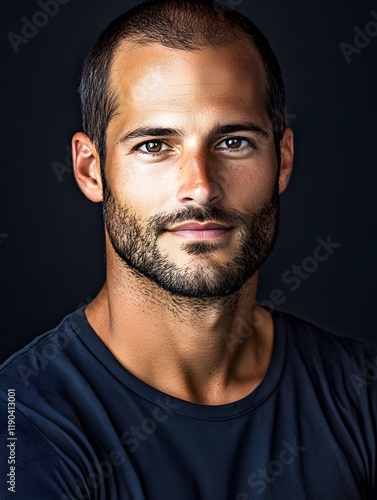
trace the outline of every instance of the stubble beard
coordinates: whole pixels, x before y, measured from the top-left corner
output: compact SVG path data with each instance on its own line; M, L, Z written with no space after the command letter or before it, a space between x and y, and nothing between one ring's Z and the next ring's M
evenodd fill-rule
M278 231L280 206L278 182L276 181L271 197L258 212L250 216L234 210L230 211L217 206L201 208L190 205L172 214L160 213L148 219L146 226L138 216L128 208L117 201L105 180L104 185L103 215L105 225L112 246L120 259L142 279L146 278L174 296L192 298L226 297L235 294L256 272L271 252L274 246ZM184 268L177 265L158 245L158 238L169 226L195 220L199 222L215 221L235 228L239 241L238 249L231 260L223 264L209 264L205 256L221 248L221 243L199 242L182 243L181 250L193 256L191 263Z

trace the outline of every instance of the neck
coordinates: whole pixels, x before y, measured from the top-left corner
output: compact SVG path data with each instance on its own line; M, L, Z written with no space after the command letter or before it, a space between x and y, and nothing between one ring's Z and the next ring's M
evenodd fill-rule
M88 321L108 348L122 365L137 377L160 391L185 400L205 404L223 404L240 399L252 391L261 381L269 364L273 342L273 325L271 317L267 312L255 304L257 275L253 276L238 292L230 296L195 299L175 296L163 290L148 279L140 276L119 262L115 256L109 258L108 252L106 282L99 294L87 307L85 311Z

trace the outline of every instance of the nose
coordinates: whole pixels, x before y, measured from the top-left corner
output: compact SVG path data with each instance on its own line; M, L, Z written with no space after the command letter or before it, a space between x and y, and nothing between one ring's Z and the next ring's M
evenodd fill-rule
M178 184L177 197L180 202L185 204L194 202L199 205L204 206L210 204L218 203L223 199L224 179L224 175L220 164L204 152L195 152L187 155L182 160L178 173Z

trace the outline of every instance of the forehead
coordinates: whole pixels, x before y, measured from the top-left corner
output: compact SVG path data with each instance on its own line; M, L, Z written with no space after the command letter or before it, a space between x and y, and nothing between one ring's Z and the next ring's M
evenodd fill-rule
M163 112L178 115L195 115L209 113L216 109L222 109L225 114L237 110L260 115L265 112L265 92L266 84L264 67L261 57L249 39L217 47L206 47L193 51L182 50L169 48L157 43L142 45L127 41L121 44L114 58L110 74L110 85L117 95L118 111L121 116L125 112L134 119L136 115L143 120L149 115Z

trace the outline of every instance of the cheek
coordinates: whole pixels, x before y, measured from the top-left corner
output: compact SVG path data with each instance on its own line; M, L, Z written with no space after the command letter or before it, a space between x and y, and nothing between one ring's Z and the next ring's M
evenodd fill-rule
M119 203L130 210L137 217L144 221L159 212L165 211L167 207L171 206L171 202L173 197L172 184L171 180L161 171L148 165L141 165L127 157L121 156L115 159L113 156L111 163L109 160L109 177L108 181L113 192Z
M260 161L257 163L243 166L238 169L235 175L231 175L228 179L228 188L226 198L228 203L242 211L253 211L263 207L271 198L275 187L277 183L277 167L274 167L276 159L267 158L265 161Z

